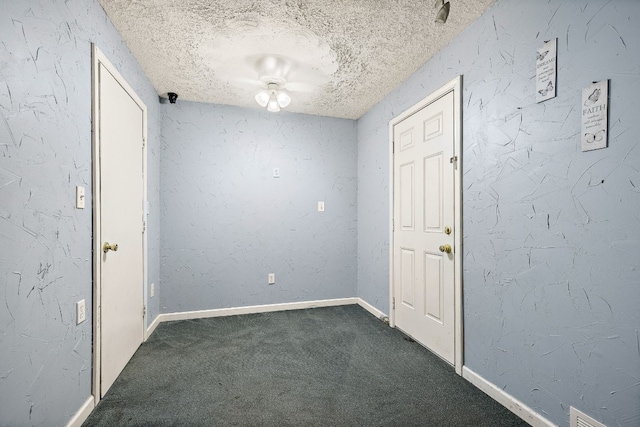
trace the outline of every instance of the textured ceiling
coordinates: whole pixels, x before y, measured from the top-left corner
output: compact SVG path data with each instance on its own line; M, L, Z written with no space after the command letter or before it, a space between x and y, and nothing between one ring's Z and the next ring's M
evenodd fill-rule
M267 54L286 60L286 89L293 99L286 111L328 116L357 119L389 93L491 6L495 0L451 0L451 11L446 25L434 23L437 10L432 0L182 0L99 0L160 95L175 91L184 100L258 108L253 96L262 88L256 63Z

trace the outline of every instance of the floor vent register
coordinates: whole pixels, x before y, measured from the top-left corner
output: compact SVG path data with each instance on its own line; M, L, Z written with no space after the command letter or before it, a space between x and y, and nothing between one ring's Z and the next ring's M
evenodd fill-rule
M587 415L573 407L570 407L570 427L606 427L605 425L599 422Z

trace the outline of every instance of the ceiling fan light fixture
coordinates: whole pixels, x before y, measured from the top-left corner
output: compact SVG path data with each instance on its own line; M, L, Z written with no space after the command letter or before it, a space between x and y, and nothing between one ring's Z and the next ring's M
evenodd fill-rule
M282 90L280 84L271 82L266 85L266 90L262 90L255 95L256 102L262 107L266 107L269 112L279 112L282 108L286 108L291 102L291 97L286 91Z
M438 23L443 24L447 21L450 10L450 3L448 0L445 4L445 0L438 0L436 3L436 7L440 7L440 8L436 16L435 22Z
M277 97L277 101L279 105L281 108L285 108L289 105L291 101L291 97L285 92L283 91L279 91L276 96Z
M276 95L274 91L270 96L267 105L267 110L270 112L278 112L282 109L281 108Z
M259 92L258 92L255 97L256 102L262 107L266 107L269 101L270 95L268 91L263 90Z
M292 62L286 58L275 55L266 55L258 60L255 64L259 75L259 81L264 89L259 92L254 96L256 101L262 108L266 107L269 112L278 112L291 104L291 96L284 89L287 83L287 75L292 67Z

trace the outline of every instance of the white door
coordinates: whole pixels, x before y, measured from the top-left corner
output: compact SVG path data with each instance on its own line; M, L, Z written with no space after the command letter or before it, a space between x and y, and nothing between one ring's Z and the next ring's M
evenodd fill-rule
M100 62L98 72L99 109L100 225L99 235L101 248L107 243L118 247L100 251L100 303L101 397L105 394L143 341L143 252L144 188L143 169L144 113L142 108L118 82L106 67Z
M402 121L393 126L394 156L394 176L393 299L396 326L448 362L454 365L455 345L454 241L454 174L454 92L450 91Z

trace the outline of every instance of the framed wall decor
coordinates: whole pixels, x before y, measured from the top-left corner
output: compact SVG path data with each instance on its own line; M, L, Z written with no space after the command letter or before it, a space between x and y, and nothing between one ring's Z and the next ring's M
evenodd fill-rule
M581 143L582 151L590 151L607 147L608 139L608 88L609 80L602 80L591 85L583 89L582 93L581 122Z
M557 67L557 38L545 42L542 47L537 49L536 72L536 102L541 102L556 97Z

